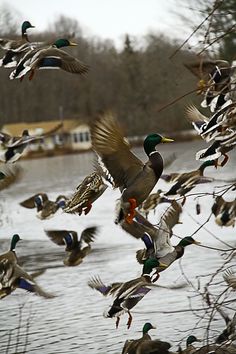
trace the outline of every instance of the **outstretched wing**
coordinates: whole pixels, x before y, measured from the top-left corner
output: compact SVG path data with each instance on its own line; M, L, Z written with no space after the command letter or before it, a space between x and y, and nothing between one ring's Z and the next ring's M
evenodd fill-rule
M170 205L165 212L162 218L164 221L168 226L171 231L172 229L179 221L180 214L182 213L182 208L180 204L177 201L173 200Z
M97 154L101 157L102 161L112 177L114 181L114 185L123 189L130 185L137 175L142 171L144 164L131 152L129 143L124 138L121 128L111 113L107 113L97 119L91 129L92 145Z
M80 238L81 243L83 241L88 244L91 242L93 242L95 238L95 236L97 233L99 228L96 226L92 226L94 227L90 227L83 230L81 234L81 240Z
M37 194L36 194L29 198L25 200L20 203L19 204L24 207L27 208L34 208L35 206L35 198L38 197L42 199L43 201L48 200L47 194L43 193L39 193Z
M210 75L216 67L217 66L224 70L228 69L230 65L228 61L220 60L202 60L200 61L191 62L187 63L184 63L184 65L187 69L191 71L192 74L201 79L208 80L210 77Z
M60 246L66 246L69 248L79 241L78 240L77 232L73 231L65 230L45 230L45 232L50 239L56 244Z
M2 190L9 187L11 184L19 180L21 180L20 179L22 175L22 169L18 166L14 165L10 168L5 166L4 171L3 169L0 173L0 190Z
M104 284L99 276L91 278L88 282L88 286L98 291L103 295L105 296L110 295L114 295L117 290L121 287L123 283L114 283L110 285L107 286Z

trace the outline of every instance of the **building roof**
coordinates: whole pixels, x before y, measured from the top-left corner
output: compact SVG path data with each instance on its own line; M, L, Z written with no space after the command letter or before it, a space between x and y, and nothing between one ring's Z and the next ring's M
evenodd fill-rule
M12 123L3 125L1 131L8 134L15 136L20 136L22 133L24 129L28 129L30 134L31 133L37 131L37 130L42 132L39 133L43 133L49 131L57 126L62 121L58 120L53 120L55 121L45 121L29 123L29 122ZM63 127L59 130L61 131L68 132L81 125L85 125L87 124L81 121L82 120L66 119L68 120L63 120Z

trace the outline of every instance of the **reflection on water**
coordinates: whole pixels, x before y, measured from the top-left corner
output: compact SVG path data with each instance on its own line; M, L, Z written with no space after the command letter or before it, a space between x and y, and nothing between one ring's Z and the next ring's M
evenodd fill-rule
M92 171L93 153L86 153L79 155L73 155L20 162L25 172L21 182L4 191L1 198L2 218L0 252L9 248L9 239L13 233L18 232L23 240L17 245L17 253L21 264L30 272L40 269L47 270L36 280L45 290L56 295L54 299L46 300L19 290L0 302L0 353L37 353L44 354L65 353L117 354L121 352L124 341L128 338L138 338L144 322L151 321L158 329L152 331L152 337L170 341L174 346L192 332L197 319L191 312L164 313L179 310L189 309L189 301L187 297L193 295L191 286L176 290L157 288L149 292L133 310L133 322L129 331L126 326L127 316L122 316L119 328L115 330L115 320L103 317L103 312L114 300L102 296L88 287L87 282L91 276L100 275L104 282L126 281L139 275L141 269L135 258L135 251L143 246L141 242L130 237L114 224L114 209L115 201L119 196L119 192L108 188L101 198L96 201L90 213L86 216L80 216L65 214L60 210L52 219L43 221L36 218L34 210L26 209L19 206L19 202L37 192L47 192L52 199L59 193L71 194L84 176ZM99 225L101 230L92 246L93 250L79 267L63 267L64 250L51 242L44 233L44 229L55 228L67 228L80 232L83 228L92 225ZM189 245L181 262L187 277L194 283L198 274L209 274L221 265L223 260L219 252ZM194 169L200 164L194 160L194 153L202 147L202 142L193 142L189 143L166 145L159 148L165 157L174 150L178 157L168 171L181 171ZM191 234L199 226L189 217L189 213L201 223L207 219L213 199L209 195L202 204L202 214L195 216L195 198L187 200L182 218L183 224L175 227L174 232L181 237ZM177 261L170 268L161 274L160 283L165 285L183 281L183 276ZM206 170L208 176L220 179L229 179L235 177L235 158L231 155L231 161L222 169L217 171L213 168ZM205 227L227 243L233 243L232 234L235 230L231 227L222 229L211 220ZM203 243L222 248L222 244L214 239L206 230L202 230L195 237ZM215 186L226 182L214 182L216 183L196 187L195 191L211 191ZM200 298L193 298L193 307L201 307ZM170 186L160 180L158 187L166 190ZM215 329L221 329L224 324L220 319L215 324ZM204 329L196 329L193 334L201 336ZM159 211L155 215L151 213L152 222L157 221ZM137 154L145 159L142 149L136 149ZM173 236L173 244L178 243L178 239Z

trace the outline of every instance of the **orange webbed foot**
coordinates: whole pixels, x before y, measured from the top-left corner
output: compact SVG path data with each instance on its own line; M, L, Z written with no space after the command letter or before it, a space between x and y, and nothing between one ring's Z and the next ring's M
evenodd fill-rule
M125 219L130 225L133 221L133 219L135 215L135 209L137 205L136 199L134 198L129 198L128 200L130 204L130 209L128 214Z
M87 215L90 211L92 207L92 206L91 202L88 202L86 208L84 210L84 214Z

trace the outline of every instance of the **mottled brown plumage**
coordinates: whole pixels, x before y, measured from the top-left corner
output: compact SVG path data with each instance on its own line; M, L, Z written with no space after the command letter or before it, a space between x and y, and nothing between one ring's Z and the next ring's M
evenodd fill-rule
M81 184L77 187L76 191L72 197L66 202L66 207L64 208L64 212L71 213L78 213L80 216L84 210L85 216L89 212L92 206L92 203L96 201L104 192L107 188L107 185L103 181L101 175L97 172L93 172L84 179Z

